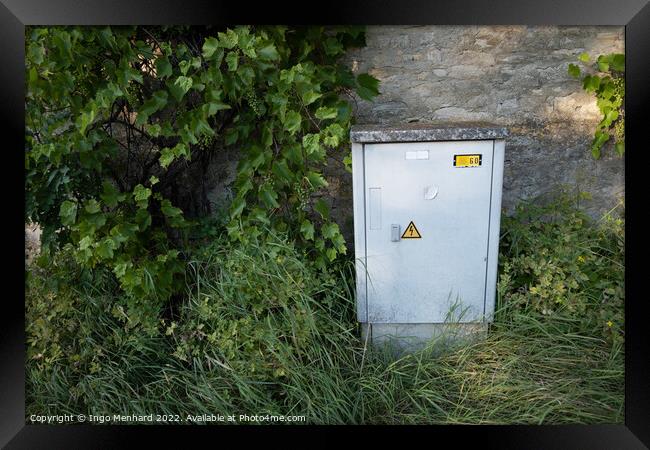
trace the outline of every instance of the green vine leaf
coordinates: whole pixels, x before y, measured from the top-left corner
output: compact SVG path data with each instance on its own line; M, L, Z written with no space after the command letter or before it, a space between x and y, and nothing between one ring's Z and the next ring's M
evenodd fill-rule
M231 207L231 213L230 211L231 218L235 218L241 215L245 206L246 206L246 202L242 197L238 197L233 200Z
M615 149L617 153L619 156L623 156L623 155L625 151L625 143L621 141L620 141L615 144Z
M328 183L320 173L312 171L308 171L306 175L306 178L314 189L319 189L319 188L328 186Z
M301 224L300 231L305 239L309 240L313 240L314 238L315 229L314 226L309 220L305 219Z
M371 100L379 94L378 86L379 84L379 80L372 76L368 74L359 74L356 79L357 87L356 91L360 98L367 100Z
M576 78L580 76L580 69L577 65L573 64L570 63L568 66L568 73L572 76Z
M279 54L273 44L269 44L264 47L259 49L257 52L259 55L260 59L268 61L274 61L279 59Z
M239 56L237 52L235 51L231 51L233 52L228 52L225 59L228 66L228 70L232 72L232 71L236 71L238 67Z
M599 123L591 144L591 152L594 159L599 159L601 155L601 149L610 139L613 134L615 142L614 146L616 153L621 157L624 153L624 107L625 81L622 75L625 69L625 59L624 54L599 55L591 66L592 73L586 73L582 79L583 89L587 92L594 93L596 97L596 103L603 117ZM579 67L570 63L568 71L572 76L579 77L581 73ZM587 53L579 55L578 60L585 64L590 63L591 59Z
M236 32L230 29L228 29L225 33L219 32L218 35L219 41L221 46L227 49L232 49L237 45L238 41L238 36Z
M61 203L59 216L63 225L69 226L74 224L76 220L77 204L71 201L67 200Z
M290 111L286 113L285 120L283 121L284 127L292 136L300 129L301 121L301 116L298 112L294 111Z
M329 219L329 207L325 201L321 198L316 201L314 208L315 211L318 212L321 217L326 220Z
M305 92L302 96L302 100L305 106L309 105L313 103L317 100L323 96L319 93L312 90L310 90Z
M315 114L316 118L320 119L321 120L332 119L336 118L338 114L338 110L336 108L328 107L322 107L318 108Z
M192 86L193 82L192 78L184 76L179 76L169 87L169 89L176 101L179 102L189 90Z
M208 59L218 50L219 46L219 40L213 37L208 37L205 41L202 48L202 54L204 58Z
M279 203L277 201L278 195L276 191L269 186L265 186L260 189L260 197L267 206L271 208L275 208L279 207Z
M172 75L173 71L172 72L172 67L167 56L162 56L157 58L155 64L157 76L162 79L166 78Z
M611 136L607 132L599 131L595 132L595 137L592 143L592 154L595 159L600 159L600 150L606 141L607 142Z

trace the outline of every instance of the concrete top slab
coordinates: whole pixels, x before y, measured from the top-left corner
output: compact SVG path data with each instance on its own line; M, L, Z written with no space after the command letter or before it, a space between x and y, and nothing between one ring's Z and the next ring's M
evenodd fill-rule
M463 140L483 140L502 139L508 136L508 131L506 127L485 123L471 122L459 123L432 124L422 123L415 123L388 125L356 125L351 127L350 138L352 142L361 143L402 142L442 141Z

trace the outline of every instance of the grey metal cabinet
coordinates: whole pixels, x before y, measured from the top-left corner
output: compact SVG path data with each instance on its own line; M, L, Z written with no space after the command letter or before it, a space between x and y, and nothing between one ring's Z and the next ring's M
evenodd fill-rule
M484 125L444 126L413 125L404 127L358 126L351 130L353 174L355 243L358 320L364 324L390 324L403 326L392 329L398 334L405 330L424 337L431 334L427 325L445 323L451 311L460 314L452 319L461 322L486 322L491 320L495 299L502 182L506 129Z

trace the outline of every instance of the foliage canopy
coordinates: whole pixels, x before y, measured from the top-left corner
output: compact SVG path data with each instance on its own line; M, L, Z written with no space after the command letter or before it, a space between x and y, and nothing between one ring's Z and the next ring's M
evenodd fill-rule
M368 101L378 94L378 80L367 74L356 75L339 60L348 48L365 44L363 27L305 28L239 26L225 29L178 27L118 27L40 27L27 29L26 168L26 221L40 223L45 247L72 245L77 262L90 269L100 265L110 268L131 300L128 307L138 318L178 290L184 269L182 252L196 219L206 211L191 205L181 194L183 177L198 167L200 177L213 155L232 146L241 153L227 227L231 239L246 241L270 230L289 233L306 250L315 252L314 259L321 268L346 250L344 239L323 201L311 202L310 196L328 185L322 173L329 152L346 145L352 110L350 102L353 93Z

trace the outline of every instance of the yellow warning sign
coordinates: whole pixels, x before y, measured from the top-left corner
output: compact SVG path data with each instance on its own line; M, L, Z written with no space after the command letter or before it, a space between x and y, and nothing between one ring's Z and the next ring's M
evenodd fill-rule
M400 237L403 239L417 239L421 238L421 235L414 223L412 220L406 228L402 236Z

